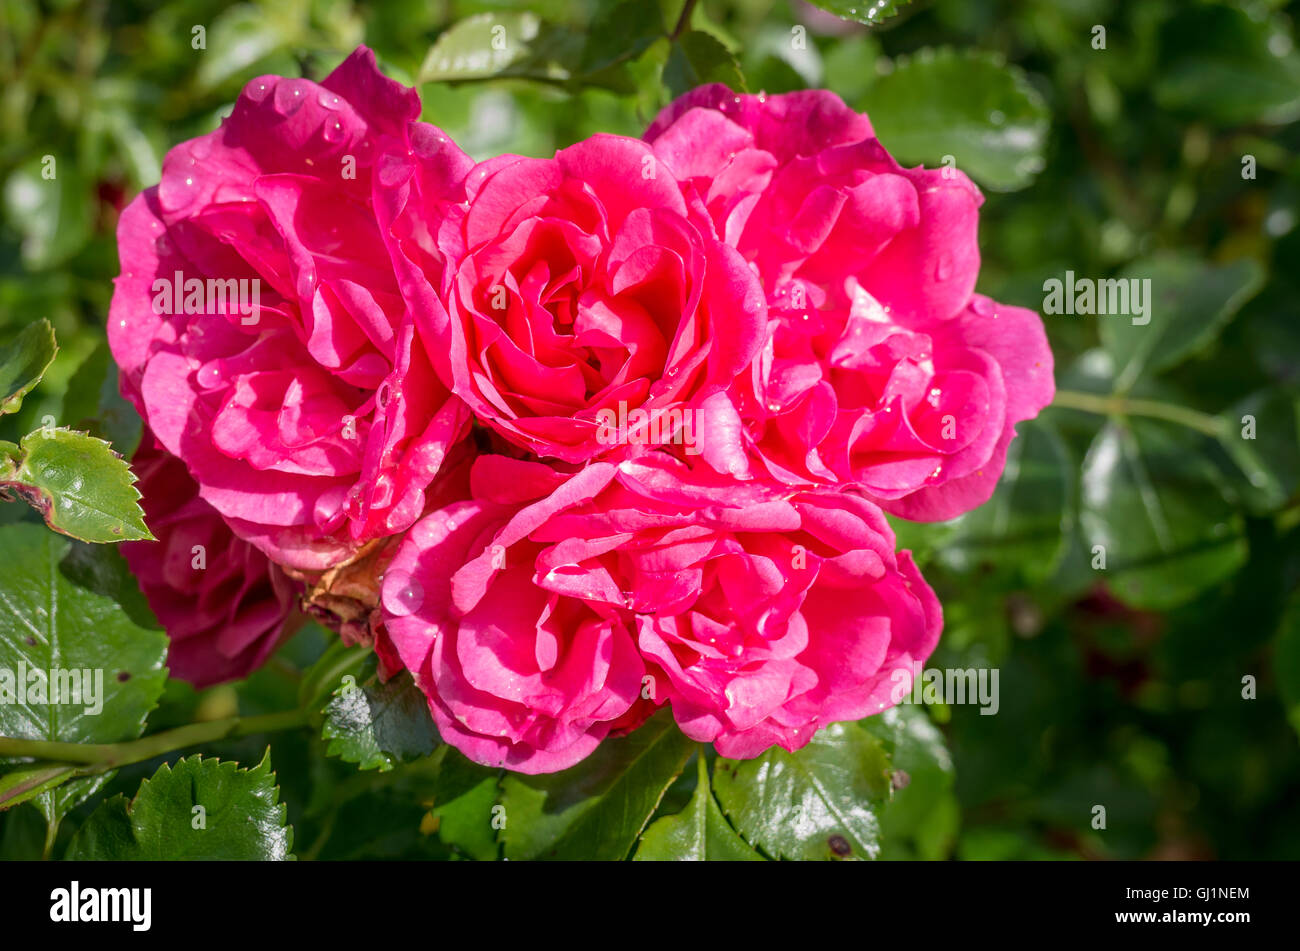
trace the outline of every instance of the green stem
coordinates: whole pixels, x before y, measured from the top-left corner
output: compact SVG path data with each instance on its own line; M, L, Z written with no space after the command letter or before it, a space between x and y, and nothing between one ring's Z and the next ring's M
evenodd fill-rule
M1057 390L1052 406L1061 407L1110 416L1124 416L1129 415L1155 418L1177 423L1215 438L1222 436L1225 431L1225 424L1217 417L1185 407L1158 401L1066 390Z
M43 845L42 856L43 860L47 861L51 860L54 847L56 843L60 822L58 819L49 819L46 825L46 832Z
M689 27L691 15L696 4L697 0L685 0L683 8L675 26L669 36L669 40L674 40L680 37Z
M115 744L85 744L0 737L0 756L23 757L61 762L82 764L76 775L89 775L144 761L171 752L220 740L296 728L307 723L308 712L303 709L251 717L234 717L192 724L133 740Z

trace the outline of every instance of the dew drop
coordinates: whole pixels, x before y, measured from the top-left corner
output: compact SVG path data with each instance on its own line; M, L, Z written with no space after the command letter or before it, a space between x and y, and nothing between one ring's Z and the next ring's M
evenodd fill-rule
M222 385L224 376L223 371L222 360L213 360L201 365L196 374L196 380L200 388L204 390L213 390Z
M382 591L383 606L386 611L395 616L402 617L408 616L419 610L423 604L424 590L418 580L402 570L388 573L384 580Z

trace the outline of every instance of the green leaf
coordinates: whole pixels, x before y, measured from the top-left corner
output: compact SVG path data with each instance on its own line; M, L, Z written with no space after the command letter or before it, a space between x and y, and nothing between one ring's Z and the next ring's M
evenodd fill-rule
M441 841L474 859L482 861L495 860L500 852L497 827L506 817L504 811L498 808L501 795L500 771L474 763L454 748L444 747L446 751L439 765L430 816L436 820L436 832Z
M72 837L66 858L78 861L200 860L292 860L293 829L286 824L286 808L280 801L268 749L260 764L251 770L238 768L237 763L196 756L181 759L174 767L164 763L150 779L144 780L131 801L119 795L101 804Z
M867 25L872 25L897 15L902 7L907 5L910 0L853 0L808 0L813 5L843 18Z
M1219 442L1235 465L1228 467L1234 491L1253 514L1264 515L1283 508L1300 486L1300 398L1279 389L1271 389L1252 394L1221 414L1223 427Z
M248 4L237 4L226 8L213 19L206 38L206 49L196 54L199 58L196 79L198 88L205 91L214 89L248 74L255 65L286 45L292 37L283 18L270 11Z
M634 861L765 861L728 824L711 792L706 758L702 749L697 759L699 778L694 792L684 811L657 820L642 835Z
M0 349L0 414L16 412L21 406L23 398L40 380L52 362L58 350L53 329L48 320L42 319L26 326L11 343Z
M374 674L360 685L352 674L346 674L323 711L322 737L328 741L326 753L357 765L362 770L377 769L387 771L399 763L406 762L431 754L441 741L428 709L428 700L415 684L409 672L403 671L382 684Z
M861 721L860 726L883 743L892 769L892 792L880 814L882 858L919 858L931 860L946 858L951 851L957 832L959 805L953 792L954 780L953 764L943 736L922 707L901 704Z
M476 14L458 22L441 34L427 53L416 79L417 86L432 82L452 82L499 77L514 77L567 81L586 46L581 36L545 23L533 13L505 11Z
M806 746L792 754L775 747L754 759L739 761L720 759L715 763L714 788L723 811L746 841L772 857L798 860L875 859L880 852L880 813L890 787L889 761L882 744L856 723L837 723L820 730Z
M745 80L737 59L721 42L707 32L692 30L687 32L673 42L663 72L663 81L675 98L695 87L711 83L721 83L738 92L746 91Z
M358 679L364 680L372 676L377 668L372 649L358 645L349 645L338 639L329 639L326 648L302 674L297 695L297 707L314 710L320 710L344 681L344 677L351 673L353 684Z
M1093 561L1103 554L1106 568L1097 574L1122 601L1135 607L1162 611L1186 602L1202 590L1227 578L1245 561L1247 551L1242 518L1225 499L1216 470L1204 452L1201 437L1178 425L1132 418L1126 423L1110 422L1096 435L1084 461L1081 478L1081 527Z
M154 539L144 522L134 475L125 460L113 451L107 442L84 433L60 428L35 430L22 439L23 459L14 471L0 473L0 487L15 491L41 513L50 527L59 532L88 542L117 542L127 540Z
M31 766L20 766L0 775L0 810L8 809L34 798L60 785L71 777L78 766L71 764L50 764L42 763Z
M1281 123L1300 119L1300 60L1289 27L1278 18L1258 17L1225 4L1190 5L1168 20L1160 38L1161 62L1154 88L1155 100L1163 109L1187 113L1228 126L1252 122Z
M5 182L4 207L9 223L22 238L21 253L23 263L30 271L40 271L64 263L86 244L92 229L90 191L74 157L47 153L35 155L16 169Z
M658 4L641 0L624 0L620 2L599 7L588 27L580 65L582 73L595 73L621 62L638 57L663 35L664 27L662 16Z
M628 736L604 741L591 755L574 767L561 772L534 776L509 772L502 782L505 825L502 835L507 859L571 859L620 860L626 857L671 784L681 772L694 749L694 744L682 735L666 711L661 711Z
M1283 617L1275 644L1273 665L1287 718L1294 729L1300 734L1300 592L1291 597Z
M1161 255L1133 263L1118 276L1122 280L1149 281L1150 297L1142 296L1148 309L1145 318L1114 315L1101 318L1100 334L1103 345L1115 361L1115 389L1125 393L1145 374L1154 374L1170 368L1210 343L1246 301L1256 294L1263 284L1262 268L1252 259L1242 259L1220 267L1189 256ZM1134 323L1134 319L1146 319L1150 322Z
M0 527L0 548L8 562L0 576L0 671L12 673L13 681L5 684L0 674L0 736L60 742L111 743L134 739L141 734L147 715L161 695L166 675L163 664L167 641L163 633L137 624L115 600L68 576L69 551L80 546L37 525L21 523ZM108 775L76 780L41 797L41 809L52 822L104 783ZM69 703L72 671L89 673L80 703ZM44 701L30 689L40 678L49 681L50 670L56 671L51 686L59 688L59 703L50 703L54 690L44 690ZM100 548L103 557L121 559L116 551ZM18 694L20 671L28 687L24 694ZM44 679L30 673L44 671Z
M1026 187L1044 166L1043 149L1049 125L1049 112L1043 99L1018 68L987 52L925 49L909 57L896 57L893 71L879 78L865 95L865 106L879 141L901 162L940 166L947 160L980 184L996 191L1008 191Z
M985 504L945 525L948 530L937 532L937 560L954 571L964 572L986 563L1010 567L1034 582L1050 576L1064 555L1074 464L1062 439L1050 424L1040 419L1020 423L1008 449L1005 470L992 497Z
M121 395L119 388L119 371L106 342L101 341L76 369L68 383L59 418L70 428L86 431L110 442L115 451L129 458L138 446L142 432L142 420L133 405Z

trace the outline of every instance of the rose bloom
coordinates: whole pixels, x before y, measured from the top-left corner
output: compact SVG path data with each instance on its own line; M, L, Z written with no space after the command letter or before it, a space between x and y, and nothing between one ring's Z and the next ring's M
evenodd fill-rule
M288 632L299 586L255 547L235 536L217 512L197 495L197 488L181 461L167 452L146 429L132 461L145 518L157 541L125 542L119 547L148 602L169 637L168 667L171 675L200 687L242 678L260 666Z
M479 164L468 178L468 204L452 209L440 223L421 203L411 202L392 228L399 237L393 254L403 290L442 380L485 422L510 442L537 455L575 463L624 452L624 446L683 440L681 428L693 421L689 408L728 387L750 365L765 332L763 294L756 277L735 250L719 240L702 208L690 202L644 142L611 135L595 135L546 159L501 156ZM436 172L440 158L415 156L408 174Z
M668 106L644 136L690 194L707 208L717 229L760 273L769 304L770 332L761 355L725 397L712 395L700 419L704 458L716 468L750 478L768 477L793 485L851 483L895 515L918 520L949 519L986 501L998 481L1016 422L1034 417L1054 396L1052 356L1038 315L972 294L980 264L976 235L981 194L960 170L903 169L874 137L869 121L827 91L807 91L775 96L736 96L721 85L698 88Z
M650 711L637 697L670 704L683 732L731 757L753 756L775 744L794 751L827 723L864 717L890 705L896 674L929 657L942 624L939 604L906 552L894 554L894 536L878 507L856 495L820 490L773 498L760 484L742 485L702 468L694 470L662 451L616 465L597 461L571 477L538 463L480 456L471 478L472 498L433 513L414 527L399 548L382 588L386 636L425 693L442 736L477 762L528 772L561 770L585 757L611 729L626 728Z
M422 514L426 489L450 447L468 426L468 412L439 381L406 313L386 250L390 237L378 219L376 194L382 192L385 210L406 197L406 189L384 190L377 173L389 152L420 154L436 145L445 159L454 150L433 127L413 122L421 109L417 94L381 76L370 51L361 47L322 82L267 76L250 81L220 129L174 147L164 161L161 184L140 194L123 213L118 231L121 265L109 316L109 342L123 375L122 386L167 451L183 460L205 498L239 535L293 569L322 569L346 559L368 540L400 532ZM472 162L458 152L440 167L450 193Z

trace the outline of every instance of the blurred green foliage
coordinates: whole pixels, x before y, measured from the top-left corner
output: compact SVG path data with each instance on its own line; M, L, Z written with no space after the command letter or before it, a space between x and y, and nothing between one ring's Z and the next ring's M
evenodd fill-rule
M980 292L1041 311L1046 280L1065 276L1152 278L1158 319L1140 327L1121 317L1046 316L1062 400L1021 431L997 496L984 508L945 526L896 526L945 604L946 632L932 666L1000 668L1000 710L984 717L976 706L930 707L952 754L918 752L938 738L881 722L872 729L923 777L890 804L908 825L886 829L885 856L987 858L1300 857L1300 426L1300 63L1293 20L1299 5L1267 0L920 0L871 28L782 0L703 0L680 25L681 0L483 2L272 0L260 3L0 0L0 341L41 317L54 323L61 351L44 382L0 428L11 441L52 415L61 426L87 423L122 446L131 432L113 392L102 327L118 266L113 231L124 201L155 181L170 145L214 128L245 81L264 72L321 77L359 43L371 45L392 77L419 84L426 115L478 159L504 151L543 155L599 130L636 136L669 96L711 78L770 93L824 86L870 114L883 143L905 161L957 165L984 187ZM475 770L447 768L452 751L391 773L364 774L322 755L320 739L288 734L272 742L276 771L304 857L466 857L493 851L476 816L494 800ZM242 686L197 694L173 683L151 726L294 705L294 679L278 661ZM470 17L485 12L530 23L530 46L488 71L465 72L457 53L483 40ZM40 847L30 811L0 817L0 855ZM659 810L706 809L688 768ZM289 646L286 659L308 663L324 646L315 628ZM264 748L247 739L209 750L256 764ZM131 794L151 763L124 770L107 788ZM1094 805L1106 807L1106 829L1093 828ZM206 49L193 49L194 26L206 30ZM1242 439L1244 415L1254 418L1255 439Z

